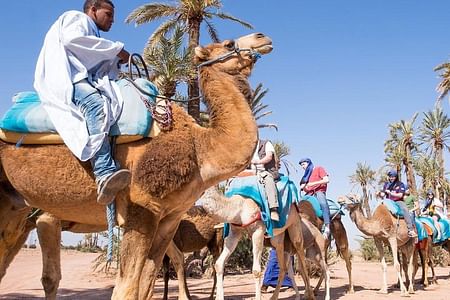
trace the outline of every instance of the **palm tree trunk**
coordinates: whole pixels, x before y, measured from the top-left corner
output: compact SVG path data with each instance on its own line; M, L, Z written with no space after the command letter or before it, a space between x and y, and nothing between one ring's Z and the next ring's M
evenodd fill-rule
M363 208L368 219L369 218L371 217L371 212L369 204L369 199L366 185L362 186L363 196Z
M188 114L192 116L196 121L200 121L200 99L198 98L199 94L199 90L198 77L196 76L190 80L188 84L188 96L190 100L188 103ZM189 19L189 47L190 51L194 51L194 48L199 45L200 25L202 20L194 19ZM195 101L191 99L196 98Z
M406 150L406 157L404 160L405 171L407 179L407 183L409 190L411 194L416 196L417 194L417 190L415 177L411 158L411 149L407 145Z

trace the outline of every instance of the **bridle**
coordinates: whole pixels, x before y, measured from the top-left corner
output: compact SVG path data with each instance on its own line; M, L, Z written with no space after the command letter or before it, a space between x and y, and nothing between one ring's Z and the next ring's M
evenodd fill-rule
M198 65L197 68L199 69L205 66L213 64L217 62L220 62L225 60L236 54L238 55L242 52L248 52L250 53L250 57L254 63L261 57L260 53L250 48L245 48L241 49L239 48L235 48L235 49L218 57L204 62Z

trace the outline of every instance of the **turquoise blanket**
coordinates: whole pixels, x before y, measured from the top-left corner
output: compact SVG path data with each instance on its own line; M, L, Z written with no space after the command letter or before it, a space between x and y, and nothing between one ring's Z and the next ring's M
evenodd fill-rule
M415 223L418 235L418 241L421 241L427 238L428 236L428 234L422 222L420 222L416 217L415 222Z
M385 199L380 202L388 208L388 209L394 216L403 218L403 213L401 209L397 204L395 201L389 199Z
M14 105L8 110L0 121L0 128L11 131L23 133L33 133L56 132L54 125L50 120L46 111L43 107L37 93L33 92L23 92L16 94L13 98ZM124 100L124 104L122 112L118 122L111 127L110 135L140 135L147 136L151 128L152 117L140 97L142 96L133 85L123 78L117 82L121 91ZM144 90L152 94L158 95L156 87L150 82L144 79L138 78L134 82ZM155 103L155 97L151 97L145 96L144 98L148 99Z
M317 199L315 196L307 195L303 195L300 201L306 201L310 202L313 207L314 210L317 217L322 218L323 218L323 212ZM342 210L340 205L333 200L327 198L327 202L330 209L330 217L332 218L338 213L344 216L344 212Z
M430 227L433 231L433 243L439 243L447 240L450 239L450 224L449 220L440 218L439 223L441 231L441 238L439 239L437 238L438 236L437 228L435 227L433 219L430 217L428 217L421 216L416 218L416 220Z
M280 218L279 222L272 221L270 218L270 212L263 186L259 182L257 176L235 177L230 183L225 193L225 197L231 197L235 195L239 195L248 198L250 198L256 202L261 211L261 217L266 227L267 233L272 237L274 228L280 228L284 226L286 222L290 209L292 203L298 201L298 193L295 184L286 176L282 175L277 183L278 195L278 200L279 206L278 211ZM227 237L229 228L227 223L226 225L225 223L224 234Z

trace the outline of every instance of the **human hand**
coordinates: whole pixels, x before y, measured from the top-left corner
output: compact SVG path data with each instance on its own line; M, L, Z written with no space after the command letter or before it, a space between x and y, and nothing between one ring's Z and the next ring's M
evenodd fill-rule
M119 63L124 64L124 63L128 63L130 55L129 52L124 49L123 49L118 53L117 57L118 56L120 60L119 59Z

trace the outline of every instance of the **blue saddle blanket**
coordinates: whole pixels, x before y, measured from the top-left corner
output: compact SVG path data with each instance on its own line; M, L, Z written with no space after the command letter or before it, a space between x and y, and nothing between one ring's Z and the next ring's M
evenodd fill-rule
M41 102L36 92L20 92L13 97L13 106L8 110L0 121L0 128L10 131L24 133L34 133L57 132ZM147 109L140 97L142 97L154 103L157 98L141 94L128 80L122 79L117 82L123 97L124 103L121 115L117 123L112 126L109 134L113 136L120 135L137 135L148 136L151 128L152 120L151 114ZM152 83L144 79L139 78L134 81L140 88L153 95L158 95L158 90Z
M397 217L403 218L403 212L396 202L392 200L388 199L383 199L381 203L386 206L391 213L392 214Z
M438 237L438 230L434 224L433 218L429 217L421 216L416 218L416 220L432 228L433 232L433 243L439 243L447 240L450 239L450 223L448 219L444 219L442 217L439 221L440 228L441 232L441 236L439 240Z
M304 195L301 199L300 201L306 201L310 202L313 207L314 210L317 217L322 218L323 218L323 212L319 203L319 202L315 196L308 195ZM333 200L331 199L327 199L327 201L330 211L330 216L331 218L337 214L340 213L338 214L344 215L344 213L341 208L340 205Z
M422 222L420 222L416 217L415 222L415 223L417 231L418 237L418 241L421 241L427 238L428 236L428 234Z
M295 184L286 176L282 175L277 183L276 183L278 191L278 202L279 206L278 211L280 218L279 222L272 221L270 218L270 212L263 185L260 184L257 176L237 177L232 179L225 193L225 197L231 197L235 195L239 195L248 198L250 198L256 202L261 211L261 217L266 227L267 233L271 236L273 236L273 228L282 228L285 224L290 210L291 204L298 201L298 193ZM229 228L227 223L225 224L224 235L227 236Z

